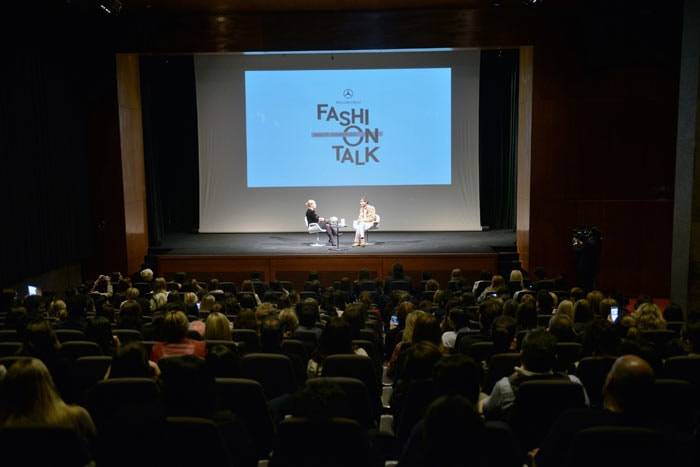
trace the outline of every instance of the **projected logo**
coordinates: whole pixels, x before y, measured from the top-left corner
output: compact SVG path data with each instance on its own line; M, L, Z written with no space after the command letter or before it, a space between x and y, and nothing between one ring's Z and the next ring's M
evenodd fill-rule
M341 131L321 132L312 132L311 137L316 138L330 138L339 139L341 144L334 144L330 146L331 152L338 163L343 164L347 163L360 166L380 162L378 155L380 139L383 135L378 128L370 128L370 108L359 108L353 107L347 110L337 110L334 106L320 102L316 107L316 121L323 121L338 125ZM353 89L346 89L341 93L345 99L351 99L354 94Z

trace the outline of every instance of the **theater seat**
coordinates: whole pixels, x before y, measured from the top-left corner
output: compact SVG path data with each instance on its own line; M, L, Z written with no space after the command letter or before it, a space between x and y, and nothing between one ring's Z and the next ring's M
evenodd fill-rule
M26 466L86 466L91 465L93 459L88 447L75 431L71 429L40 425L38 426L10 427L0 428L0 443L1 463L3 467Z
M625 427L610 427L602 426L585 429L576 434L568 455L567 467L618 467L625 465L640 467L655 467L663 465L672 465L667 462L670 456L666 455L666 448L662 435L655 431L643 428Z

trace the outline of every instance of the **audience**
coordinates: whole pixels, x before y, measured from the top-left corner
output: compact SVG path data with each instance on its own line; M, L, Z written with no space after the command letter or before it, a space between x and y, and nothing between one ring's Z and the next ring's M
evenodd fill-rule
M186 355L193 355L204 358L206 353L205 343L187 338L189 323L186 315L181 311L168 311L163 318L162 331L163 341L154 343L151 353L151 360L157 363L163 358Z

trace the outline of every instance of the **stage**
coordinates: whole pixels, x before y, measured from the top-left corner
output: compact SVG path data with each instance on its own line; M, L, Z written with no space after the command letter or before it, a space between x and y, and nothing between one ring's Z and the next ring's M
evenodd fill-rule
M359 269L366 268L375 276L383 277L389 273L393 264L399 261L414 281L419 281L422 271L431 271L438 280L445 281L453 268L461 268L468 279L475 279L481 270L498 271L503 263L517 259L514 231L460 232L403 232L371 231L368 237L371 246L351 248L354 232L348 228L340 238L341 251L337 251L326 245L327 237L323 232L318 237L324 246L312 246L317 236L304 233L212 233L170 234L159 247L150 248L150 255L155 261L159 273L169 278L177 271L187 271L202 281L211 277L238 282L250 277L251 271L261 272L266 280L290 280L301 286L309 271L318 271L324 284L345 276L355 277Z

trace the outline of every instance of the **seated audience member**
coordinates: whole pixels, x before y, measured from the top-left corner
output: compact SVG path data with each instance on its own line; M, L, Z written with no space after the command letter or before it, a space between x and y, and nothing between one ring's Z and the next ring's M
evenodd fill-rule
M114 291L111 279L108 275L100 275L96 281L94 282L93 286L89 292L90 294L94 294L101 295L105 297L112 297Z
M537 292L536 301L537 313L541 315L550 315L554 313L554 300L551 293L543 288Z
M114 356L106 374L104 379L130 377L141 377L145 378L156 377L160 375L160 371L158 365L154 362L149 360L146 352L143 346L140 342L131 342L119 348Z
M488 299L480 304L479 308L478 317L480 328L478 333L468 333L464 329L457 337L457 347L460 352L466 354L469 348L473 343L491 340L491 330L493 322L496 318L502 314L503 306L503 302L499 299Z
M676 303L670 303L663 311L663 317L666 322L677 322L684 321L683 310L681 306Z
M201 298L198 316L205 318L211 312L213 308L216 303L216 297L210 293Z
M573 321L574 315L574 305L572 301L568 300L562 300L557 307L556 313L561 314L565 314L569 316Z
M401 337L401 341L396 344L393 350L390 358L388 362L387 373L388 377L394 377L397 371L397 367L400 355L408 348L410 347L413 341L413 334L415 326L415 323L418 317L423 314L428 314L421 310L415 310L408 313L404 330Z
M548 325L547 331L554 336L555 336L558 342L576 342L576 334L573 328L573 323L571 319L568 315L558 313L550 318Z
M297 330L313 332L317 336L317 340L321 337L322 329L316 327L316 324L320 318L319 315L319 305L318 301L312 298L306 298L301 304L301 311L299 317L299 325Z
M249 295L253 297L255 301L255 308L263 303L262 302L256 292L253 282L250 280L244 280L241 285L241 293L245 295Z
M456 395L438 397L428 408L424 419L415 426L400 457L399 466L403 467L454 466L487 465L486 460L488 453L486 449L486 432L483 421L470 401L464 397Z
M149 268L144 268L146 269L141 270L139 275L140 275L141 282L142 281L149 284L150 285L152 285L154 278L154 274L153 270Z
M515 338L516 334L516 322L515 317L504 315L495 319L492 325L491 337L494 344L494 354L499 353L508 353L516 351L517 345Z
M491 279L491 284L483 290L477 301L480 302L484 301L487 297L491 296L492 297L498 294L500 290L505 286L505 281L502 275L494 275Z
M653 390L655 377L651 366L644 360L636 356L626 355L617 359L607 376L603 391L604 393L603 409L576 409L565 412L557 419L536 453L535 461L537 466L559 466L566 465L567 456L576 434L584 429L599 426L625 426L655 428L650 418L654 412L649 405L655 402L662 403L664 401L654 401Z
M290 358L294 371L297 382L302 383L306 380L306 372L305 363L299 355L285 352L282 348L283 335L282 322L277 318L273 317L269 317L262 322L260 334L261 352L263 353L280 354L285 355Z
M138 302L131 300L125 302L120 309L117 321L117 327L120 329L130 329L140 331L142 331L143 325L141 305Z
M650 330L659 330L666 329L666 322L660 309L658 306L652 303L644 303L638 306L631 316L635 321L635 326L639 331Z
M204 336L205 340L219 340L232 341L232 327L231 323L225 315L219 312L212 312L207 315Z
M433 367L433 378L436 396L450 395L459 395L466 398L476 406L479 400L480 388L480 382L482 378L482 370L478 363L468 356L458 354L440 358Z
M81 295L75 295L68 300L67 305L67 320L56 323L54 327L56 329L73 329L85 332L87 325L88 297Z
M194 355L201 358L205 357L206 351L205 342L193 340L186 337L188 332L189 324L187 317L182 311L170 311L165 313L161 329L163 341L155 343L152 348L151 355L151 360L157 363L163 358L187 355Z
M56 299L50 302L48 313L48 317L61 321L65 321L68 315L67 312L67 305L65 301L61 299Z
M299 326L299 321L297 315L292 308L286 308L279 312L278 318L281 324L283 333L283 338L293 338L294 334Z
M553 372L556 362L556 338L541 328L528 332L522 346L522 366L516 368L514 373L497 381L490 395L482 401L483 407L483 412L487 419L497 419L506 420L515 400L519 385L526 381L545 380L564 380L568 379L578 384L582 384L575 375L564 375ZM586 394L586 404L588 404L588 399Z
M351 335L351 329L348 322L339 317L331 317L322 333L319 343L319 347L309 361L307 367L307 377L312 377L323 376L323 365L326 357L337 354L351 354L367 356L366 350L358 347L353 347Z
M402 339L402 335L406 326L407 317L414 309L414 305L409 301L403 301L398 304L395 309L395 313L397 321L396 327L392 327L391 324L389 329L385 336L385 345L386 359L388 360L391 356L391 354L396 346Z
M569 296L572 303L576 303L578 300L585 299L585 292L582 288L578 287L574 287L570 289L570 290Z
M600 301L598 314L600 318L612 322L611 309L618 306L618 304L616 300L612 298L605 298Z
M426 380L432 377L434 368L437 362L441 359L443 355L440 349L435 343L423 340L414 343L406 352L400 375L394 384L394 390L391 395L391 410L394 415L394 428L398 428L404 405L407 396L411 385L414 381Z
M537 328L537 312L535 303L530 301L524 301L517 306L516 317L517 329L520 331L529 330Z
M351 330L351 337L353 340L361 338L360 332L364 327L367 313L363 304L359 303L353 303L347 305L342 317L342 318L346 320L350 326Z
M251 309L243 309L238 315L234 324L234 329L246 329L253 330L258 332L258 326L254 311Z
M459 307L454 307L448 312L447 319L450 330L443 333L441 340L443 346L447 349L451 351L454 349L458 333L463 330L467 330L468 320L467 315L463 309Z
M88 321L86 331L86 335L87 339L98 344L103 355L109 356L113 356L118 348L118 340L112 335L112 327L107 318L100 316L96 316Z
M1 387L2 393L0 400L0 427L18 427L38 425L45 425L70 428L77 432L89 447L96 434L95 427L90 415L83 407L66 404L56 390L49 370L40 360L33 358L17 360L8 370Z
M126 290L124 297L126 299L120 303L120 309L126 302L131 301L137 301L140 297L140 293L138 289L133 287L131 287Z
M515 318L517 314L517 310L518 304L515 300L511 299L504 300L502 314L505 316L509 316Z
M292 415L296 417L301 417L316 422L322 422L332 418L342 417L345 418L352 418L353 414L348 412L347 395L339 384L329 381L323 380L310 385L304 385L294 396L292 407Z
M598 318L589 323L584 329L581 342L583 346L583 352L582 357L589 356L603 356L610 357L618 355L617 351L620 341L612 323L604 318Z
M513 295L518 291L527 290L524 284L524 279L522 271L518 270L519 269L511 270L509 277L509 289Z
M574 307L573 315L574 329L577 334L582 332L586 325L592 321L594 317L590 302L586 299L582 299L575 302Z
M61 345L54 331L48 321L44 320L37 320L29 323L26 328L23 344L17 355L37 358L43 362L49 370L56 388L61 395L66 395L71 388L70 373L70 362L59 353Z
M209 281L208 288L208 293L211 294L224 294L224 293L223 289L221 289L219 280L215 278L213 278Z

